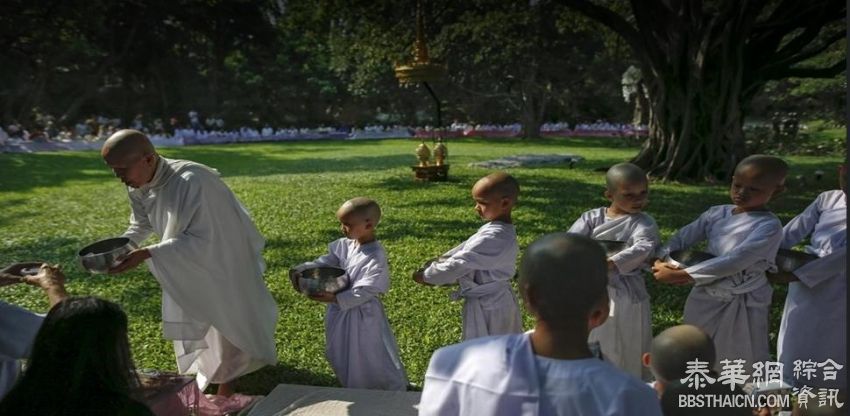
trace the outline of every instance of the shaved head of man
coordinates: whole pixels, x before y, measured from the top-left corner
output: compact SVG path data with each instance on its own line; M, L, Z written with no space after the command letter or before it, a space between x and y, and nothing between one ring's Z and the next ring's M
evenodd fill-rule
M136 130L124 129L115 133L107 139L101 150L101 155L108 166L112 169L114 174L126 185L137 189L150 181L155 173L159 157L154 147L148 138L142 133Z

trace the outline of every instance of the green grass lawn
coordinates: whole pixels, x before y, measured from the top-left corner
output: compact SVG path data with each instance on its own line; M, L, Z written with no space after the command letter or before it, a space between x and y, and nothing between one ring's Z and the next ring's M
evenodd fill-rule
M216 168L253 215L254 220L266 239L267 283L279 305L280 315L276 336L279 364L242 378L239 388L246 393L266 393L279 382L336 386L336 381L324 357L323 306L293 292L286 275L290 266L322 255L329 242L341 236L333 213L344 200L360 195L374 198L381 203L385 216L377 232L390 257L392 287L383 300L411 381L420 386L430 355L435 349L460 340L460 304L448 301L449 289L419 287L408 276L426 259L438 255L470 236L480 225L469 194L472 183L489 171L466 166L471 162L518 154L541 153L574 153L587 159L570 170L566 165L508 170L522 183L521 199L514 216L522 249L543 233L566 230L583 211L603 205L603 174L594 170L629 159L637 150L616 145L612 139L486 140L463 139L449 142L450 181L442 183L414 183L410 169L416 142L409 140L306 142L188 147L161 150L166 157L190 159ZM71 294L100 296L121 303L130 318L130 338L138 368L176 369L171 344L162 338L160 320L160 288L144 267L117 277L85 275L75 264L75 250L95 240L123 233L130 211L125 190L102 162L97 151L35 154L0 154L0 264L32 259L63 264ZM657 220L665 239L711 205L728 203L727 186L652 183L649 211ZM784 223L805 208L819 192L838 187L834 168L842 157L789 157L792 175L810 174L820 168L829 173L822 181L794 185L771 205ZM650 284L655 332L679 322L688 289ZM0 299L38 311L46 311L47 303L39 290L19 285L0 288ZM775 344L785 289L776 287L771 318L771 341ZM533 322L526 316L526 329Z

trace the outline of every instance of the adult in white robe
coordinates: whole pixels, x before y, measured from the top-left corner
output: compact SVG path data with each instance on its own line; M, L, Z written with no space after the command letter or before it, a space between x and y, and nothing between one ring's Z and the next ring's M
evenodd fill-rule
M790 283L783 312L778 341L778 356L783 365L786 381L801 386L847 389L846 368L839 371L835 380L827 380L819 376L810 379L804 376L794 378L794 362L811 360L818 364L831 360L839 365L846 367L846 279L846 194L839 189L822 193L804 211L785 226L782 248L791 248L806 237L811 236L809 243L804 250L819 257L792 272L800 281Z
M451 295L453 300L464 299L462 338L466 340L483 336L516 333L522 332L522 321L517 301L511 286L511 281L516 271L516 261L519 250L516 232L514 225L500 221L492 221L483 225L477 232L464 242L444 254L439 261L434 262L424 270L424 282L436 285L459 284L459 289Z
M597 240L625 241L625 249L611 256L608 260L614 263L614 269L609 269L608 278L608 289L610 301L610 311L608 320L599 327L592 330L589 337L589 343L598 342L604 359L637 378L648 380L652 377L648 370L642 363L642 355L648 351L652 340L651 313L649 297L644 280L644 275L648 265L647 260L651 258L660 244L660 237L657 224L651 216L642 212L610 218L606 214L608 208L602 207L585 212L570 228L568 232L581 234Z
M405 391L408 383L405 370L401 362L396 341L389 324L379 296L389 290L389 267L385 250L377 240L361 245L355 239L341 238L329 244L327 254L320 257L313 262L300 265L297 270L320 265L338 267L345 270L349 283L348 289L335 294L336 302L327 304L325 319L326 343L326 356L342 387Z
M533 332L479 338L439 349L431 357L419 406L419 416L440 415L566 415L574 416L621 415L661 415L660 405L654 390L641 381L622 372L606 362L595 358L560 360L535 355L530 338Z
M162 313L164 337L174 342L178 370L182 373L197 373L197 381L202 391L210 383L227 383L242 375L276 363L274 333L278 313L276 304L263 280L265 265L262 256L264 240L250 218L247 211L213 168L189 161L168 159L157 156L156 170L151 180L138 188L127 187L131 207L130 226L123 235L139 245L153 233L161 236L160 242L146 247L152 257L144 261L162 287Z
M721 205L711 207L696 220L678 230L659 254L662 258L672 251L690 248L703 240L707 240L707 252L716 257L684 269L694 280L694 285L686 301L683 322L697 326L710 335L715 342L718 366L723 359L731 360L744 359L746 370L755 362L763 362L769 360L768 333L768 312L773 291L766 278L765 272L776 270L774 262L777 251L782 240L782 226L777 217L769 211L756 211L734 214L735 205Z
M21 370L20 360L28 358L36 335L42 323L44 317L19 307L0 301L0 400L12 388Z
M21 370L21 360L29 357L35 339L44 319L43 315L37 314L17 306L0 301L0 401L5 396L15 383ZM43 266L37 275L24 276L24 282L42 288L47 296L51 307L68 296L65 290L64 283L65 277L57 267ZM12 265L0 270L0 287L20 280L20 270L27 265L21 263Z

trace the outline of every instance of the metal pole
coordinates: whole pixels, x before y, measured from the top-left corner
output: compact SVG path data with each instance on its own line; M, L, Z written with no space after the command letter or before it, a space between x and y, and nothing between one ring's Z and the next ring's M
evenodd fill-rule
M436 104L437 116L437 130L441 129L442 125L441 114L441 103L437 96L427 82L422 82L422 83L430 94L434 100Z

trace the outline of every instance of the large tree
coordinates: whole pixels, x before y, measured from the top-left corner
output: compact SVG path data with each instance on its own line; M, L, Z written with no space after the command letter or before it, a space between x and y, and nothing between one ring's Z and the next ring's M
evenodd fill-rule
M630 0L630 7L622 7L626 12L615 10L610 3L595 3L589 0L557 0L563 4L603 24L621 36L631 48L644 76L649 95L650 117L650 136L633 161L655 176L668 180L715 178L727 178L745 152L742 124L749 101L770 81L792 77L830 78L845 70L845 58L819 67L809 65L810 60L844 37L846 5L844 0L721 0L711 1L689 0Z

